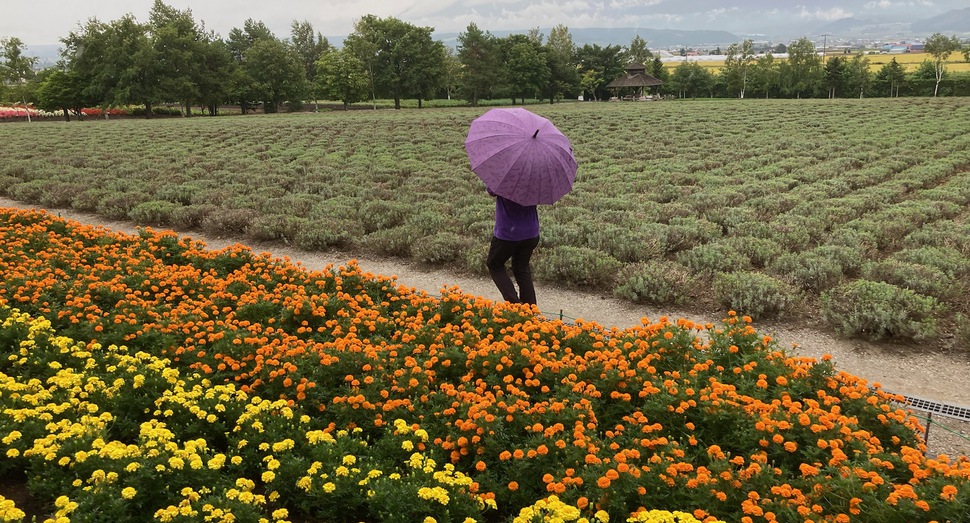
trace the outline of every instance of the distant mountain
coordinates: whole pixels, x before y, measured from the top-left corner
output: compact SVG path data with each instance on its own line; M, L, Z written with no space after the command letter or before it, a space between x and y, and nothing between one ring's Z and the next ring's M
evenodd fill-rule
M929 34L931 33L958 34L966 35L970 34L970 7L963 9L951 10L938 16L914 22L911 25L911 31Z
M603 46L612 45L628 46L637 34L648 43L649 48L654 49L687 46L724 46L742 40L736 35L726 31L700 30L674 30L624 27L626 28L570 28L569 30L575 45L581 47L586 44ZM455 47L459 33L435 33L434 37L441 40L447 45ZM499 31L488 31L494 36L503 38L511 34L526 34L528 30L501 30ZM550 30L543 27L542 32L548 36Z

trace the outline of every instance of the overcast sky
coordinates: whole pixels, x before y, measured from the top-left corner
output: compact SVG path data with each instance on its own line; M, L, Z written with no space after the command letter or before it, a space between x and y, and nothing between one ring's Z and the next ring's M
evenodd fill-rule
M774 25L790 25L795 22L818 21L819 25L845 17L870 18L890 17L907 21L935 16L948 10L968 7L968 0L830 0L795 2L771 0L326 0L168 0L165 4L181 9L190 8L196 19L223 36L249 18L262 21L282 39L288 36L291 22L295 19L308 21L325 36L344 36L352 32L354 22L364 15L373 14L382 18L392 16L416 25L434 27L437 32L462 32L471 22L488 31L546 28L562 23L570 28L611 27L638 27L662 29L719 29L742 33L762 32ZM130 12L140 21L146 21L154 0L0 0L0 37L17 37L29 45L54 44L91 17L110 22Z

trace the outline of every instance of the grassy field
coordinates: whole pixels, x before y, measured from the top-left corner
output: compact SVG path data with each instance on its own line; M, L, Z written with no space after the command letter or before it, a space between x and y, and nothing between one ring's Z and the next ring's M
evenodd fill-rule
M933 56L925 53L908 53L906 54L868 54L864 56L869 59L870 69L873 73L877 72L894 58L903 67L906 72L915 72L921 63L927 60L933 60ZM960 53L955 53L949 57L946 63L947 72L970 72L970 62L965 61ZM724 66L724 60L698 60L698 64L715 72L719 71ZM679 62L667 62L666 67L671 70L675 69ZM843 55L850 60L855 55ZM837 55L829 53L827 59Z
M970 138L964 126L970 114L969 99L866 100L731 100L643 104L572 104L534 106L571 137L580 166L574 191L558 204L540 209L544 242L535 256L535 272L542 281L605 290L641 303L734 308L757 317L821 315L839 332L873 338L931 338L955 332L958 345L970 338L967 277L970 273ZM109 218L284 242L311 249L338 247L481 272L492 225L492 202L469 167L462 145L468 125L484 109L450 108L415 111L363 111L239 117L0 125L0 193L15 199L94 212Z

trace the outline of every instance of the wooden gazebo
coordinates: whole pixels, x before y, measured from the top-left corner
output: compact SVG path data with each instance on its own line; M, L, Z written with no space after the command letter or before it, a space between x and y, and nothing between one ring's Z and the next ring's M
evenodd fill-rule
M632 88L635 94L632 99L644 99L644 88L664 84L661 80L645 73L646 69L645 65L641 63L631 63L626 67L627 75L619 78L607 85L608 88L613 89L618 93L620 89L627 88Z

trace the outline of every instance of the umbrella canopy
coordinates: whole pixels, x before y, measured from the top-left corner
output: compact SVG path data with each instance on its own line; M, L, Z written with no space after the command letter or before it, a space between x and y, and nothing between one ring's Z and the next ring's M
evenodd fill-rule
M473 121L465 141L465 147L472 169L491 192L523 205L552 204L570 191L578 168L569 139L564 135L547 119L521 108L496 108L490 110Z

